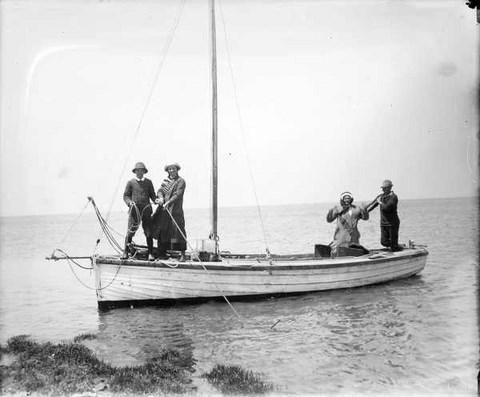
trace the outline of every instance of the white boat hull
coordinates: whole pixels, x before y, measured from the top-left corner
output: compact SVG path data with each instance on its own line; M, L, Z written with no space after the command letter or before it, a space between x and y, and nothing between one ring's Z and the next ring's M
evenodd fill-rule
M225 296L231 298L271 296L356 287L385 282L418 274L425 266L428 253L424 248L415 248L393 253L386 252L355 257L321 258L305 255L277 257L270 261L264 258L224 259L220 262L208 262L188 261L182 263L172 259L165 261L122 260L117 257L97 256L94 261L98 305L102 310L119 306L149 303L160 304L169 304L179 301L200 301Z

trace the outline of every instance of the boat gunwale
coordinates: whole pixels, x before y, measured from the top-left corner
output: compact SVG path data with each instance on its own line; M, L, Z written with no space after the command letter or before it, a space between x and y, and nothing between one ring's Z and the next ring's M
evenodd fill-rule
M362 266L383 262L395 262L403 260L417 258L428 255L428 251L423 248L415 248L409 254L396 255L396 253L389 253L389 255L371 258L372 253L357 257L321 258L312 256L306 257L305 256L294 258L294 255L286 255L284 259L278 261L278 257L270 259L262 258L252 258L240 259L248 262L243 264L241 263L235 263L235 259L231 259L233 263L215 262L207 262L189 261L185 262L173 261L169 262L159 260L155 261L128 259L122 259L119 257L97 255L95 259L96 266L111 265L123 267L134 267L153 268L178 270L185 269L206 270L244 271L298 270L322 268L323 269ZM294 262L296 261L315 261L316 263L309 264L305 263L293 264L287 262ZM407 250L399 252L403 253Z

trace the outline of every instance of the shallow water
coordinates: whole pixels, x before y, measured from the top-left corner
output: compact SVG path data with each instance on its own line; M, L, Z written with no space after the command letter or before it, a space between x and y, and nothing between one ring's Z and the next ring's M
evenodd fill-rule
M181 349L196 360L196 382L205 394L213 391L198 377L216 364L236 364L259 373L287 394L320 394L340 393L373 394L439 393L475 395L478 355L477 280L478 208L475 199L401 200L399 212L401 218L400 241L411 239L420 244L426 244L430 253L425 270L418 276L381 285L249 302L234 302L239 319L223 301L163 308L118 309L103 313L97 311L93 279L89 271L70 267L63 261L54 262L43 259L55 248L62 248L71 255L91 255L100 230L90 210L75 223L77 215L66 216L2 218L0 224L1 294L0 311L2 344L12 335L29 334L37 340L62 341L84 332L96 333L99 339L87 343L101 358L118 365L139 364L166 346ZM333 226L324 222L328 204L265 207L262 211L269 249L272 253L311 252L315 243L329 243L333 234ZM238 252L263 252L265 242L255 208L230 208L220 210L221 249ZM186 210L187 232L192 239L208 236L208 212L204 210ZM361 223L362 244L371 248L379 246L378 212L374 212L370 221ZM125 228L126 214L113 214L110 223L119 232ZM99 252L111 252L106 243L102 241ZM137 236L137 242L143 243L143 237Z

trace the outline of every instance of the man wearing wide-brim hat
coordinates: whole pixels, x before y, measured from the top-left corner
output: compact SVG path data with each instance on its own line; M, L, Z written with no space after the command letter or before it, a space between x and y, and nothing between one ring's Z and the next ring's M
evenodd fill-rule
M398 239L400 222L397 211L398 201L398 197L392 190L393 184L391 180L386 179L382 183L381 188L384 193L377 197L377 202L371 207L370 211L380 205L380 217L381 239L381 244L385 247L389 248L392 251L398 251L402 249L398 243Z
M132 170L136 177L128 181L124 193L123 198L129 209L128 229L125 241L125 248L123 257L126 259L129 255L128 248L132 241L133 237L141 223L146 237L148 250L148 259L153 261L153 239L150 230L150 226L152 211L152 207L150 201L154 202L156 198L155 190L152 181L144 177L148 170L143 162L137 162Z

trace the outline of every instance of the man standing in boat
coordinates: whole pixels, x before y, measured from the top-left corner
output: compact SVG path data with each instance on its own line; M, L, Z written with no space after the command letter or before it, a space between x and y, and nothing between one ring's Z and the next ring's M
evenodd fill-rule
M391 251L399 251L403 249L398 244L398 238L400 222L397 211L398 199L397 195L392 191L393 183L389 180L384 180L381 186L383 193L377 197L376 202L369 208L369 212L378 206L380 207L381 244L385 247L390 248Z
M360 233L357 227L358 222L360 219L365 220L369 220L369 213L363 205L357 206L353 204L354 199L352 194L349 192L343 192L340 197L340 205L337 205L329 210L327 214L327 222L330 223L337 219L337 223L334 235L334 240L331 245L332 249L332 256L336 256L338 253L338 247L342 246L347 247L354 244L359 245L360 243Z
M148 170L143 162L137 162L132 171L137 176L127 182L123 198L129 209L128 229L125 241L125 246L123 258L128 258L128 250L133 238L141 223L146 237L148 252L148 259L153 261L153 239L150 235L150 226L152 211L152 207L150 201L154 202L156 198L155 190L152 181L144 177Z
M167 250L171 250L180 251L181 255L179 260L183 263L186 259L185 255L186 245L186 241L185 222L183 208L183 198L186 186L186 181L177 174L181 168L178 163L173 163L165 165L164 170L168 173L168 177L164 180L157 194L157 198L156 203L160 205L153 217L152 231L154 235L158 240L158 249L160 258L166 258L166 254Z

